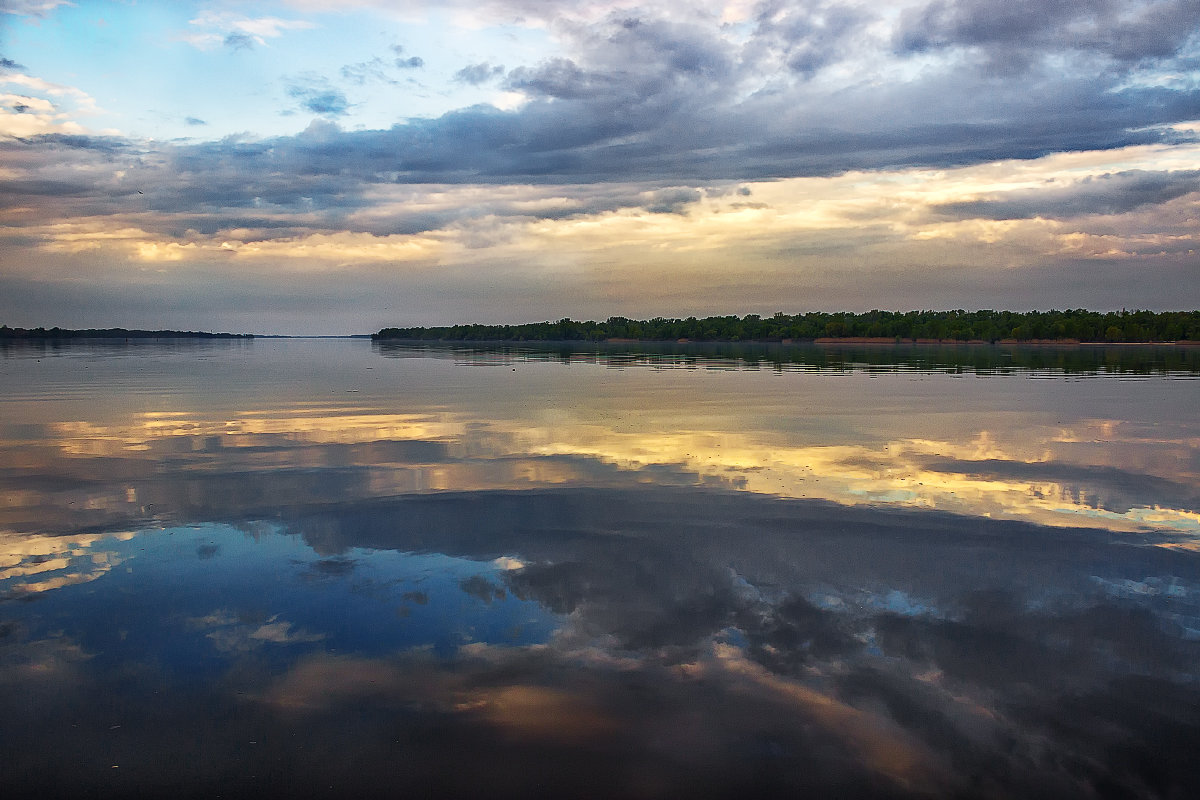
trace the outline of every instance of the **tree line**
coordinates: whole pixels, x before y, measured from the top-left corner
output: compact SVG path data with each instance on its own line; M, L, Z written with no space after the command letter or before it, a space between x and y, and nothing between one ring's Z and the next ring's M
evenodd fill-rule
M253 338L253 334L242 334L163 330L152 331L118 328L96 329L64 329L57 327L49 328L39 327L30 329L3 325L0 328L0 339L28 339L47 340L91 338L116 339L179 338Z
M568 319L515 325L468 324L428 327L394 327L382 329L371 338L434 341L601 341L620 338L647 341L772 341L834 339L892 339L898 341L928 340L978 342L1055 340L1089 342L1151 342L1200 341L1200 311L1154 312L1145 310L1106 312L1073 309L1025 312L981 310L926 311L812 312L790 316L781 312L765 318L760 315L638 319L615 316L601 322Z

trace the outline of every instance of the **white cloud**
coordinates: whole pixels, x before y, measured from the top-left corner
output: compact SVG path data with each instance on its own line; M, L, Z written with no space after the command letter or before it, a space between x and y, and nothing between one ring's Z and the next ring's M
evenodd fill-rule
M287 644L304 643L320 641L326 637L322 634L309 633L299 629L293 630L291 622L279 621L262 625L249 635L249 639L278 644Z
M258 45L267 45L266 39L282 37L286 31L316 28L316 24L303 20L287 20L274 17L250 18L230 12L209 12L189 21L189 25L196 26L198 32L179 36L182 40L202 50L212 49L221 45L236 42L252 42Z
M212 628L206 636L220 652L245 652L267 643L285 645L316 642L324 639L325 635L294 628L292 623L279 619L277 614L258 626L241 624L239 619L228 610L219 609L203 617L189 619L189 624L199 629Z
M0 87L11 87L19 91L0 92L0 137L22 137L53 133L82 134L87 129L74 117L97 114L100 110L92 97L79 89L21 73L0 74Z
M16 15L43 17L56 8L62 6L72 6L76 4L65 0L4 0L0 5L0 12Z

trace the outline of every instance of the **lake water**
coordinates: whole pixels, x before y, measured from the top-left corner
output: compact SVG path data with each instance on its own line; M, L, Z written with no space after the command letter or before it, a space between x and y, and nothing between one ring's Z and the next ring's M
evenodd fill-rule
M579 350L423 348L358 340L256 340L248 342L84 342L0 347L0 794L27 795L622 797L1200 797L1200 348L1008 349L685 347Z

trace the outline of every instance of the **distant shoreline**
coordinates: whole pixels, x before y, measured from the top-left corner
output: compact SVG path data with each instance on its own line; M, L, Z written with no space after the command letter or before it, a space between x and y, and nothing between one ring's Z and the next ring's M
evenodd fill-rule
M977 339L968 340L950 339L894 339L871 337L822 337L804 341L798 343L831 344L882 345L934 345L975 346L979 345L1077 347L1142 346L1200 346L1200 340L1144 341L1081 341L1073 338L1055 339L1033 339L1029 340L1003 339L992 341ZM786 340L781 344L794 343Z
M11 328L6 325L0 327L0 341L27 340L43 341L49 340L100 339L254 339L255 334L236 334L232 333L164 330L144 330L117 328L99 329L64 329L56 327L48 329L44 328Z
M565 341L625 343L644 342L736 342L886 345L897 344L1017 344L1066 346L1089 344L1184 344L1200 342L1200 310L1156 312L1144 310L1109 312L1070 309L1022 312L983 310L924 311L812 312L790 315L781 312L767 318L759 315L674 318L657 317L646 321L613 316L603 321L578 321L569 319L521 324L466 324L383 328L371 337L378 340L458 341L469 342L498 341L534 342Z
M1110 347L1200 347L1200 340L1128 342L1084 341L1069 339L1016 340L1008 339L994 341L942 339L892 339L872 337L826 337L803 339L750 339L732 340L648 339L614 338L590 340L552 339L438 339L371 335L371 339L382 342L418 345L533 345L537 346L638 345L750 345L758 346L861 345L882 347L915 346L989 347L999 346L1014 347L1052 347L1085 348Z

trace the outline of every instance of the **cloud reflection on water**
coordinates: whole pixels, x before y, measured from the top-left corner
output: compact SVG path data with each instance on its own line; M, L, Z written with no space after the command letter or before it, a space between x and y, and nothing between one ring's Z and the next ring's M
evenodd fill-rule
M1021 523L964 519L953 515L859 509L704 490L647 488L636 490L564 490L400 499L314 519L324 550L356 546L418 550L428 547L484 559L497 550L518 554L525 566L505 576L512 591L565 615L564 625L546 645L524 650L473 646L460 655L468 663L487 651L497 675L544 681L550 661L604 709L630 709L629 685L640 686L659 703L621 721L623 737L671 733L699 749L669 754L696 769L702 752L721 777L739 773L729 754L755 740L801 772L825 758L855 774L867 796L965 792L999 796L1084 796L1097 781L1134 794L1193 784L1200 776L1177 760L1182 742L1199 742L1194 685L1200 648L1200 571L1193 555L1144 546L1144 536L1050 529ZM849 779L834 772L810 771L817 792ZM1166 729L1181 739L1171 749L1155 750ZM303 534L311 521L296 518L290 528ZM794 790L793 777L768 789Z
M1191 753L1200 740L1196 664L1200 663L1200 567L1193 553L1145 546L1147 536L976 519L938 512L882 510L696 487L641 487L425 494L289 509L271 537L303 540L321 564L353 558L364 568L386 554L435 553L495 569L456 579L464 596L484 610L502 594L557 613L560 625L539 642L510 644L493 638L467 643L440 657L424 647L394 649L383 639L342 653L327 649L340 624L295 604L285 617L245 615L278 566L263 560L229 606L184 619L189 635L206 637L227 664L221 679L182 690L148 651L128 646L124 661L100 663L77 644L11 634L0 646L4 712L26 732L17 764L32 768L59 727L82 726L74 735L86 752L102 749L119 724L125 785L80 761L60 768L57 786L146 787L155 779L154 762L182 757L194 745L165 729L188 729L217 713L223 721L201 750L220 770L197 773L197 790L255 791L256 781L228 783L221 770L267 776L282 790L305 792L306 781L336 781L339 789L378 793L401 771L419 785L447 795L577 792L627 797L685 792L699 796L849 792L868 797L947 795L1046 796L1141 795L1186 793L1200 781ZM92 711L49 701L34 707L16 699L59 681L112 702ZM162 614L148 588L124 625L134 631ZM307 647L273 667L261 659L288 647ZM296 564L294 585L328 593Z
M176 412L167 420L158 412L136 415L120 425L75 421L48 426L39 441L0 440L11 482L0 525L12 531L54 533L265 513L268 507L415 492L532 488L558 485L707 484L774 496L818 498L839 503L928 508L1059 525L1083 524L1131 531L1148 526L1200 534L1200 470L1194 462L1195 430L1155 441L1121 420L1078 419L1039 423L1037 414L956 419L931 408L952 426L953 438L929 438L906 417L891 412L889 436L849 430L843 436L789 431L774 407L763 414L738 408L738 397L690 408L687 397L660 392L646 397L661 404L607 419L586 409L558 409L550 420L512 410L452 408L404 414L326 409L256 409L228 419ZM841 409L829 422L844 425ZM871 425L883 426L871 407Z
M1171 383L1031 381L1023 377L619 371L555 362L476 371L423 359L354 359L350 350L336 377L292 395L252 372L274 362L251 359L213 393L142 395L153 408L122 410L101 380L95 410L9 399L0 432L0 735L18 742L0 763L0 784L16 791L118 796L184 786L183 794L261 796L262 791L380 795L404 784L442 796L573 796L1188 797L1200 789L1200 553L1195 552L1200 432L1188 392ZM335 402L347 386L365 386L350 402ZM288 369L313 364L311 344Z

